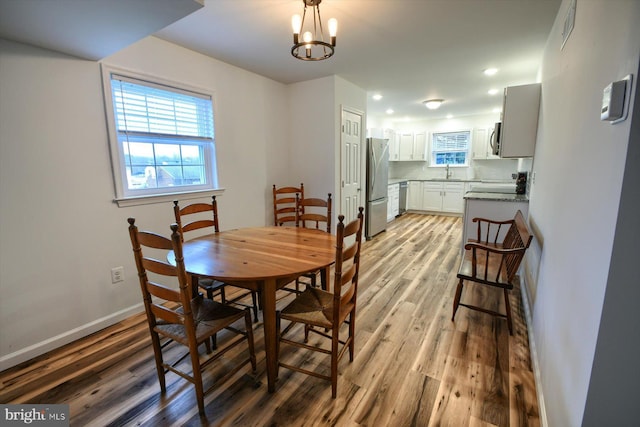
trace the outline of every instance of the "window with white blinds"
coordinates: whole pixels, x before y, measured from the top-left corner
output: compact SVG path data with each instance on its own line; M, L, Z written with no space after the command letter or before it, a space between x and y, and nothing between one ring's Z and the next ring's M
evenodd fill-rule
M458 131L454 132L437 132L432 134L431 155L431 166L444 166L448 165L461 166L468 166L469 162L470 138L471 131Z
M118 197L124 198L213 189L217 186L215 162L215 140L212 96L185 88L109 71L107 82L109 86L109 98L113 114L110 118L117 154L118 164L114 166Z

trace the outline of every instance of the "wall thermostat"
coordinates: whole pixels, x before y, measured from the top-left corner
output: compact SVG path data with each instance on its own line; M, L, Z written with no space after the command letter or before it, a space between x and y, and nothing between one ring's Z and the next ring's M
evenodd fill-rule
M628 75L624 79L610 83L604 90L603 94L601 110L601 120L610 122L613 124L625 120L627 116L628 105L632 80L632 76Z

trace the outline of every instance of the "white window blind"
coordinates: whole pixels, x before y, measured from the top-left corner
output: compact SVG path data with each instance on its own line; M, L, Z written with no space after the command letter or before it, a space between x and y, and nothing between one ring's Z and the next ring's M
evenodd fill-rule
M166 87L162 88L153 83L140 81L134 82L129 78L113 74L112 79L112 89L118 132L138 132L165 135L174 135L203 138L214 141L212 101L210 96L188 92L179 89Z

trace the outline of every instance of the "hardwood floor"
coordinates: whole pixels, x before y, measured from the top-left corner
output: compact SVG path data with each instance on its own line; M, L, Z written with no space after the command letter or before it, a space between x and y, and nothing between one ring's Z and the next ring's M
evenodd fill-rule
M71 426L133 425L309 426L318 425L361 426L536 426L540 424L526 329L519 288L511 293L515 333L510 337L505 320L462 308L458 310L455 322L450 321L462 231L462 219L453 217L407 214L392 222L386 232L363 244L356 326L356 356L351 364L345 356L339 366L338 398L331 399L331 383L281 368L275 394L267 393L262 322L254 324L259 372L253 377L248 366L205 397L206 417L199 418L192 385L173 374L167 374L167 395L160 394L146 322L142 313L90 336L0 373L0 403L65 403L70 405ZM462 299L504 311L500 290L486 289L467 284ZM281 356L303 362L309 367L328 370L328 359L320 355L310 356L300 350L283 348ZM211 382L225 370L226 363L209 371L207 381ZM279 306L287 303L294 296L283 291Z

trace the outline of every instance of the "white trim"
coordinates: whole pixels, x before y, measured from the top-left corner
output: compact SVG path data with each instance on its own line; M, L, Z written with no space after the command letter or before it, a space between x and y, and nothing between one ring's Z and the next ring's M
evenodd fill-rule
M123 198L114 199L113 202L118 204L118 207L126 207L151 204L164 203L171 202L175 200L191 200L213 195L218 196L222 195L226 189L223 188L213 190L205 190L185 192L171 193Z
M543 392L541 386L541 375L539 361L537 354L537 349L532 328L532 319L530 302L530 297L527 290L528 290L527 283L532 277L525 257L523 268L524 274L520 276L521 282L520 288L527 327L529 343L530 354L535 381L539 412L540 425L543 427L548 427L545 403Z
M45 340L4 356L0 357L0 371L7 369L69 343L89 335L100 330L113 325L120 321L139 313L143 312L144 308L142 302L134 305L71 330Z

